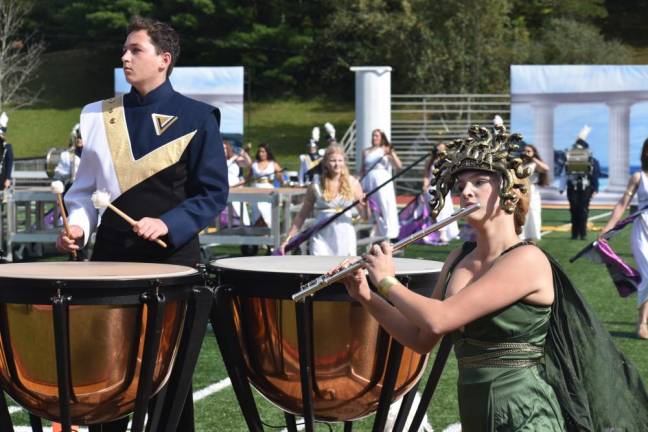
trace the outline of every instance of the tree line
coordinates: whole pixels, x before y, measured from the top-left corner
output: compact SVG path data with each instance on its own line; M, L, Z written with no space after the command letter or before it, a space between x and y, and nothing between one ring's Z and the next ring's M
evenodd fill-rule
M181 34L182 49L178 65L244 65L253 94L272 97L287 95L311 96L320 95L349 97L353 90L353 78L348 67L356 65L389 65L393 67L393 92L398 93L484 93L508 91L510 64L616 64L632 62L631 49L620 42L606 38L602 31L608 17L608 10L603 0L245 0L37 0L32 0L32 9L25 24L25 32L36 32L44 41L49 51L110 46L121 47L129 17L135 14L153 17L171 23Z

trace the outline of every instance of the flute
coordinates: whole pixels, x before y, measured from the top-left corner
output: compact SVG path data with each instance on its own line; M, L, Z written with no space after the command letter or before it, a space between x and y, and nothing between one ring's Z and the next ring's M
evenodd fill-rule
M294 302L302 301L307 297L312 295L324 288L344 278L349 274L362 267L365 263L364 259L360 259L335 273L328 275L322 275L301 286L299 291L291 296ZM393 249L394 252L404 248L422 238L479 209L480 205L477 203L460 209L447 218L437 222L429 227L416 232L404 239L394 244Z

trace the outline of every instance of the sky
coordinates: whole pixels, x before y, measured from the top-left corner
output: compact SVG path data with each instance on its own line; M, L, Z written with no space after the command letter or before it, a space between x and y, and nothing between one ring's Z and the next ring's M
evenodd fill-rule
M511 95L521 94L613 92L629 92L648 91L648 66L638 65L556 65L546 66L513 65L511 69ZM574 143L581 128L586 124L593 128L587 139L592 151L603 167L608 167L608 119L609 111L606 103L584 103L580 104L560 104L554 108L554 149L567 149ZM639 166L640 151L644 140L648 137L648 101L635 103L631 106L629 139L630 143L630 166ZM522 133L526 142L534 142L533 109L529 104L511 104L511 130Z

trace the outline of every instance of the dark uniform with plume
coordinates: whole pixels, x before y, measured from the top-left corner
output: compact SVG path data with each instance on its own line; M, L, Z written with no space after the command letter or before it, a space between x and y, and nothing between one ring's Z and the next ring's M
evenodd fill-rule
M567 195L570 207L571 223L571 239L585 239L587 234L587 223L590 203L593 193L597 193L599 189L600 166L598 162L592 155L588 144L585 140L590 129L586 126L579 134L578 138L570 150L566 151L566 161L560 181L560 193L567 189Z

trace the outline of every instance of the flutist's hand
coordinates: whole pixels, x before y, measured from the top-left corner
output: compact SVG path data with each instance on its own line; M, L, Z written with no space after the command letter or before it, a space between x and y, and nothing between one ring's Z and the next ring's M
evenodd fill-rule
M342 282L345 286L349 295L354 299L362 303L370 300L371 293L365 273L364 269L360 268L355 271L342 280ZM334 273L345 268L355 260L352 259L346 259L335 269L330 273Z
M76 225L69 225L70 234L69 237L65 230L62 230L59 235L56 242L56 248L61 252L70 253L74 251L78 251L80 248L79 243L83 245L84 231L80 226Z
M385 277L395 275L395 266L393 261L392 252L393 252L391 244L385 241L378 245L373 245L367 254L363 255L363 258L366 263L365 267L368 271L369 277L374 285L375 287Z

